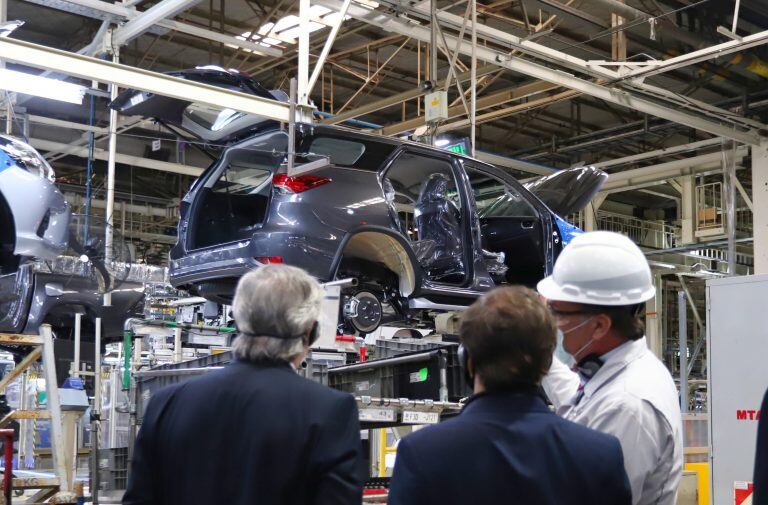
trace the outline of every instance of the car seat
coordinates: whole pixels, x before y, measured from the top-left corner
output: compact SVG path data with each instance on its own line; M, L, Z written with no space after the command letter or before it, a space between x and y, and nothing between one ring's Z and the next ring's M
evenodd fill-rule
M461 240L462 232L460 221L460 211L448 197L448 192L451 182L448 176L442 173L432 173L423 184L415 207L414 218L417 229L418 242L414 244L416 255L423 267L427 270L430 277L437 280L455 276L460 273L463 277L462 244Z

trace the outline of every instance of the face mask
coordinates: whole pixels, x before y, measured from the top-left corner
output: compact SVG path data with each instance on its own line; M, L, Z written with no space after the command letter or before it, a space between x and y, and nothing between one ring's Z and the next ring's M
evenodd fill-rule
M572 369L576 363L576 357L594 343L594 339L591 339L573 354L571 354L564 349L563 342L564 336L582 327L594 318L593 315L581 323L564 331L559 328L557 330L557 344L555 352L555 357Z
M564 333L558 327L556 334L557 343L554 354L555 358L556 358L570 368L572 368L576 363L575 358L564 349L563 344Z

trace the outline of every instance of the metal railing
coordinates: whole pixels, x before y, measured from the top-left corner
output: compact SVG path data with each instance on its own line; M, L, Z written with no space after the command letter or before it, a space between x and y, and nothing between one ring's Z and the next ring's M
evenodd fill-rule
M721 228L725 227L723 207L723 191L722 182L714 182L696 186L696 230L705 230Z
M597 228L600 230L612 231L621 233L627 236L639 245L659 249L663 249L675 247L679 233L678 228L667 224L660 220L645 220L629 216L601 211L597 212Z
M611 231L626 235L636 243L642 246L661 249L676 247L680 233L680 228L666 223L660 220L644 220L631 216L599 210L596 216L596 230ZM585 225L584 211L567 216L567 221L583 229Z

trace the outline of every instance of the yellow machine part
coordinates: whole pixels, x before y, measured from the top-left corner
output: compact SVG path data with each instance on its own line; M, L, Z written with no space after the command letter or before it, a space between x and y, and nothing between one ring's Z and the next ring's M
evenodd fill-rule
M698 485L698 505L710 505L710 467L709 463L686 463L684 467L685 471L691 471L696 472Z

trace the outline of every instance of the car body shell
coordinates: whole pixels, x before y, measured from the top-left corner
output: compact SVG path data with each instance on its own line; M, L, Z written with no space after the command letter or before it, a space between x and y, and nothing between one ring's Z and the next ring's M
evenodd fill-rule
M12 223L3 223L2 226L12 226L15 243L13 251L14 255L52 259L63 253L67 245L70 206L56 186L45 174L35 173L22 167L4 152L0 149L0 192L12 218Z
M102 332L104 341L121 338L124 318L142 315L144 294L141 279L125 282L112 292L111 305L105 307L96 279L84 272L78 257L63 256L68 250L70 226L72 216L70 206L55 184L53 170L32 147L18 139L0 136L3 143L13 142L16 147L25 150L27 165L16 153L12 156L0 147L0 231L4 241L3 262L0 274L0 333L36 333L42 323L51 323L58 337L65 337L72 334L75 313L79 312L85 315L84 327L90 327L85 338L91 338L93 318L102 317ZM37 162L34 169L31 162Z
M316 126L304 138L325 135L387 145L390 151L377 167L365 169L332 164L313 173L316 177L332 179L332 183L297 194L271 193L266 216L249 237L208 247L196 248L190 242L195 212L207 181L216 174L220 164L214 163L182 199L178 243L171 249L169 275L171 284L224 303L233 292L236 280L246 272L263 264L258 258L280 257L283 262L304 268L322 282L334 279L346 247L352 238L363 233L383 235L401 246L409 261L409 283L400 282L401 295L410 298L426 298L444 304L467 305L480 294L496 286L487 270L483 258L480 224L464 164L471 164L474 169L483 171L502 181L523 194L539 213L541 229L538 239L544 260L542 275L548 273L561 246L560 232L554 216L540 200L524 189L514 177L500 169L473 159L414 143L368 135L338 127ZM439 158L450 163L457 181L465 218L464 237L467 272L463 282L449 284L431 281L420 266L409 240L396 226L389 208L383 197L382 178L390 164L403 152ZM251 138L227 148L220 156L224 160L228 149L236 149L249 142Z
M284 136L278 152L287 153L288 140L279 124L258 116L236 114L227 108L219 111L185 101L145 93L138 90L126 90L109 105L125 115L151 117L168 127L191 134L216 153L216 161L201 175L181 201L177 243L170 250L169 277L174 287L185 289L220 303L230 303L237 281L243 274L274 259L303 268L322 281L334 280L349 254L383 265L398 276L398 296L412 308L461 308L471 303L476 297L499 284L488 267L486 246L491 239L507 247L506 266L536 264L533 272L523 272L524 283L531 285L551 271L555 259L567 239L580 232L547 207L557 205L559 213L578 211L598 190L607 176L594 168L577 172L564 171L532 183L542 198L524 188L510 173L474 159L451 152L400 139L371 135L340 127L324 125L298 125L296 158L316 155L309 142L318 136L352 140L367 145L360 160L350 163L334 161L334 152L325 152L328 162L313 169L312 176L332 182L298 192L264 191L264 215L253 220L253 210L234 211L233 199L208 202L215 182L232 154L271 134ZM461 212L461 228L456 232L462 245L460 276L446 283L423 269L412 239L398 222L397 211L386 199L383 180L391 164L403 153L443 160L449 164L457 189L457 202ZM480 219L466 166L495 179L527 201L537 216L524 222L507 222L502 219ZM177 77L249 93L265 98L284 99L286 94L267 90L244 73L208 66L172 73ZM528 251L524 254L514 248L520 227L527 229ZM236 233L211 240L240 220L248 221ZM286 174L285 167L276 168L274 174ZM210 236L199 241L198 235Z

